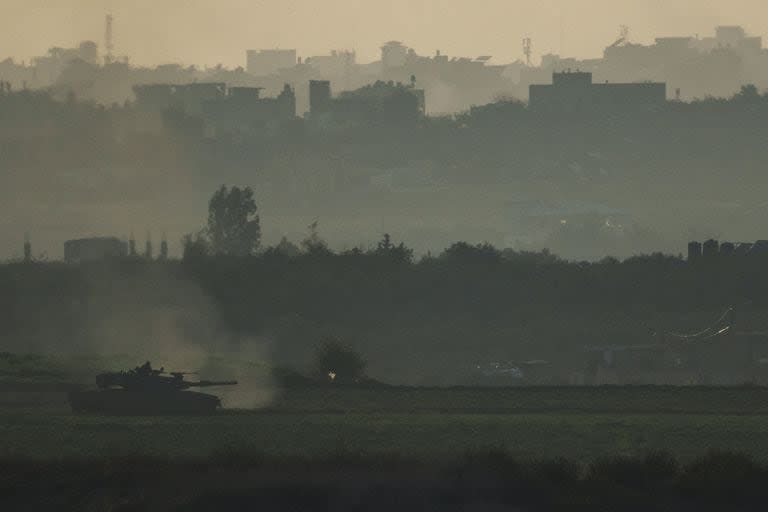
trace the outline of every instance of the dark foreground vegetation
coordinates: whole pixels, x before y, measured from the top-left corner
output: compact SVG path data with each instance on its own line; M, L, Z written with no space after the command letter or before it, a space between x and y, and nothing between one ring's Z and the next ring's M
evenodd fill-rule
M223 453L204 459L163 459L130 457L102 459L73 459L40 461L0 459L0 505L5 510L310 510L379 510L388 512L418 510L537 510L684 511L717 510L742 511L763 510L768 496L768 467L740 454L715 451L683 465L668 453L658 452L635 458L619 457L602 458L587 464L565 459L517 461L501 448L472 453L451 464L428 463L395 454L372 458L344 452L328 458L274 458L245 453Z

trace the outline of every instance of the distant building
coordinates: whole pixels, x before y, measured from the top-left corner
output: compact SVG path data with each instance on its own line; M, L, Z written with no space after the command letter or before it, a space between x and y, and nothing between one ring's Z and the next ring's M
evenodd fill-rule
M70 263L77 263L91 261L97 261L110 258L123 257L128 255L128 247L125 242L115 237L96 237L94 238L89 238L66 241L64 245L65 262Z
M666 83L593 83L591 72L574 72L566 71L553 73L552 84L543 85L535 84L529 87L529 99L531 108L539 110L566 111L584 111L601 108L623 109L642 107L659 107L664 105L666 101Z
M330 81L310 81L310 115L314 118L323 118L339 123L354 122L352 123L407 122L418 120L425 115L425 92L415 87L415 77L411 77L411 82L408 86L401 83L378 81L355 90L342 92L338 97L332 97Z
M381 57L382 65L385 70L402 67L406 64L408 57L408 48L399 41L390 41L381 46Z
M356 52L347 50L332 50L329 55L318 55L309 57L305 59L305 63L325 77L334 76L346 81L350 78L349 75L353 72L353 68L357 65L356 60Z
M718 255L720 245L718 241L713 239L709 239L703 243L703 248L702 255L706 258L710 258Z
M76 60L80 60L93 66L98 65L98 46L93 41L85 41L75 48L66 48L56 47L50 48L45 56L37 57L32 60L36 75L45 83L52 83L56 81L64 69Z
M294 49L263 49L259 50L247 50L246 54L247 62L246 68L247 72L255 76L265 76L277 73L281 70L291 68L297 64L297 51Z
M147 84L137 85L133 87L137 102L137 106L142 110L153 111L163 111L170 108L177 108L189 114L198 115L202 113L204 103L225 98L227 93L226 83L213 82L211 83L193 83L180 85L174 84Z
M281 93L275 98L260 98L261 89L256 87L233 87L228 90L226 97L205 103L203 107L203 118L218 132L244 131L274 123L281 123L296 118L296 98L294 90L290 85L285 84Z
M711 238L703 243L696 241L689 242L688 247L688 261L695 261L703 257L710 259L717 257L744 256L764 256L768 255L768 240L759 240L755 242L742 242L738 243L728 242L720 242Z
M161 112L169 108L176 106L182 106L176 96L176 86L171 84L143 84L132 87L136 98L136 105L142 110L156 112Z
M661 37L655 39L656 51L668 57L675 54L684 54L694 47L695 39L691 37Z
M227 87L225 83L195 83L176 86L176 94L183 105L184 109L187 114L198 115L203 113L203 108L206 103L224 99L227 93Z
M311 115L315 115L326 112L330 109L331 97L331 86L330 81L320 80L311 80L309 83L309 91L310 113Z
M748 36L743 28L739 26L717 26L715 30L716 34L714 40L709 39L707 42L711 46L722 48L729 48L744 51L760 51L762 48L762 38L758 36Z
M143 111L161 113L171 109L177 109L187 114L201 117L216 131L234 131L246 129L272 122L281 122L293 119L296 115L296 97L293 88L289 84L284 85L282 92L275 98L260 98L261 87L227 87L225 83L196 83L180 85L170 84L151 84L134 86L137 108Z
M702 243L695 241L693 241L688 243L688 261L694 261L699 259L702 255Z

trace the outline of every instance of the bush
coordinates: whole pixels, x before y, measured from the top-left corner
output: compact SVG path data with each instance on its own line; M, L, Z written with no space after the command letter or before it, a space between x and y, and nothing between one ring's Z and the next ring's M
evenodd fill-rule
M330 338L323 341L317 348L315 358L317 371L322 378L328 378L335 382L359 382L364 375L364 371L367 364L359 353L354 350L351 346L334 338Z

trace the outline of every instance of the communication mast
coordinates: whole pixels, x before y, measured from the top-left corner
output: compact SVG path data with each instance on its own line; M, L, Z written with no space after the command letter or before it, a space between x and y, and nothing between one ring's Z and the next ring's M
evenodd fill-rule
M112 14L106 14L105 33L105 44L106 54L105 61L108 65L114 61L114 57L113 52L114 52L113 33L113 18Z
M626 25L621 25L620 28L620 38L626 41L629 39L629 27Z
M531 66L532 44L531 38L527 37L522 40L523 49L523 53L526 58L526 65L530 67Z
M619 38L613 43L608 48L613 48L621 46L627 44L629 41L629 27L626 25L620 25L620 31Z

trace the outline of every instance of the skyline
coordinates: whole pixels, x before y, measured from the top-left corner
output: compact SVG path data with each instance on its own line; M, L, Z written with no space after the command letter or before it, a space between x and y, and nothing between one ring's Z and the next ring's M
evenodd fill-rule
M154 65L168 62L204 66L222 64L228 67L244 66L246 49L271 48L296 48L303 57L326 54L332 49L355 49L360 63L378 60L380 44L390 39L400 40L421 54L429 55L438 50L453 56L493 55L495 63L505 63L522 58L521 38L532 37L535 62L546 52L581 58L600 57L603 48L617 38L620 24L629 26L631 42L650 43L654 38L674 35L709 36L717 25L741 24L751 35L768 35L768 19L764 20L768 7L756 0L743 0L734 2L679 0L668 2L652 0L641 5L633 1L585 0L578 5L562 0L546 0L528 8L518 1L485 0L478 6L454 0L393 0L384 5L367 1L329 0L322 5L306 0L253 2L245 0L221 0L213 10L209 0L168 0L161 6L151 6L149 0L136 0L130 4L116 0L61 0L53 8L41 0L9 0L11 15L0 20L0 59L12 57L20 61L44 54L52 46L70 47L82 40L95 40L103 50L105 14L111 10L115 18L115 53L129 56L135 65ZM525 16L518 15L525 8Z

